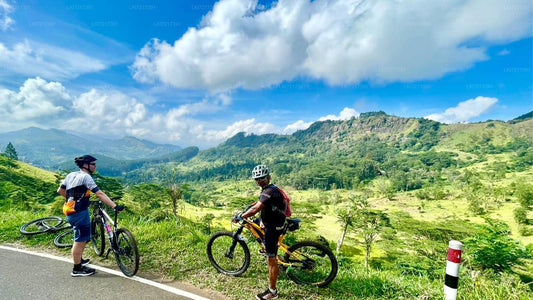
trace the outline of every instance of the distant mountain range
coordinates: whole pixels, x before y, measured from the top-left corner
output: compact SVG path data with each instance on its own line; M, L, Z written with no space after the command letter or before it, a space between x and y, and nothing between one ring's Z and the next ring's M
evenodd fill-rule
M13 144L18 154L19 160L27 162L45 169L53 169L62 163L67 161L71 162L75 156L86 154L91 154L103 156L119 160L133 160L163 156L181 150L179 146L167 144L158 144L145 140L138 139L134 137L125 137L121 139L115 139L97 138L78 135L55 129L42 129L34 127L30 127L22 130L4 133L0 133L0 150L3 151L9 142Z
M351 187L359 181L368 179L380 173L392 163L400 164L414 156L424 160L424 155L432 156L435 151L443 153L441 159L449 160L443 156L462 154L473 157L486 154L516 152L525 164L529 158L522 153L531 152L533 120L533 111L507 122L490 120L478 123L448 125L425 119L392 116L382 112L370 112L345 121L325 121L313 123L309 128L290 135L267 134L263 135L247 135L240 132L218 146L201 151L196 147L181 148L173 145L162 145L128 136L118 140L84 137L54 129L45 130L33 127L18 131L0 134L0 151L10 142L15 146L19 159L48 170L71 170L75 168L72 161L75 156L87 153L97 156L99 160L98 170L102 175L120 177L130 182L160 180L166 175L161 171L177 167L175 174L185 181L238 179L247 177L250 169L257 163L266 163L272 166L275 172L299 186L340 186Z

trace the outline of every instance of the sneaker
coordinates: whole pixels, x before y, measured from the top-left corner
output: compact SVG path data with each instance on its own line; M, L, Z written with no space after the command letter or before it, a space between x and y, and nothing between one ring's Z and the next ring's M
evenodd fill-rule
M81 261L81 265L84 266L85 266L90 263L91 260L89 259L91 258L85 259L82 258Z
M90 276L94 274L96 270L91 268L84 266L80 269L82 270L75 271L77 270L73 270L71 273L71 276L76 277L81 277Z
M271 299L275 299L278 298L278 294L277 292L274 294L271 292L269 288L266 288L268 289L264 292L256 295L256 299L261 300Z
M258 254L263 255L261 256L267 257L266 250L264 248L260 248L258 251Z

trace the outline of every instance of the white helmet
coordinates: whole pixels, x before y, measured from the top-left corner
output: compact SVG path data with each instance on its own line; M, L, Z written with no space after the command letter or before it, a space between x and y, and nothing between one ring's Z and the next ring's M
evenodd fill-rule
M256 179L259 178L264 177L270 174L270 172L269 168L265 165L257 165L252 171L252 179Z

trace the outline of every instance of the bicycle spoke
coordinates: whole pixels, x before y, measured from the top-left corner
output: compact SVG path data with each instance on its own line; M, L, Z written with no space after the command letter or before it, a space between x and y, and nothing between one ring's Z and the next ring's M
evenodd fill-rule
M207 252L209 260L218 271L230 275L237 276L243 273L248 268L250 261L250 256L249 251L245 243L241 241L238 242L233 239L231 232L220 232L215 234L214 234L208 243L207 248Z
M134 239L130 232L124 229L119 229L117 232L117 247L115 252L117 260L119 267L125 275L129 276L133 276L137 272L139 261L138 250Z
M286 260L289 265L286 270L288 276L296 282L298 283L316 285L322 287L330 283L336 275L337 269L337 263L333 254L330 250L319 244L311 242L302 242L291 247L292 255L286 255Z

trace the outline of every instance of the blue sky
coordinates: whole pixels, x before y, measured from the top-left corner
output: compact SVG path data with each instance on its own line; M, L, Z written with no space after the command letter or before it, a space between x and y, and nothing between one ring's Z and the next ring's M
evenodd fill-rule
M533 110L532 77L533 63L532 4L530 0L451 0L441 1L281 0L277 2L244 0L200 1L135 1L76 1L0 0L0 132L11 131L33 126L83 132L109 137L134 136L156 142L206 148L216 145L240 131L257 134L270 133L289 134L308 127L312 122L329 119L340 120L356 117L363 112L383 110L389 114L405 117L424 117L446 123L485 121L489 119L506 121Z

